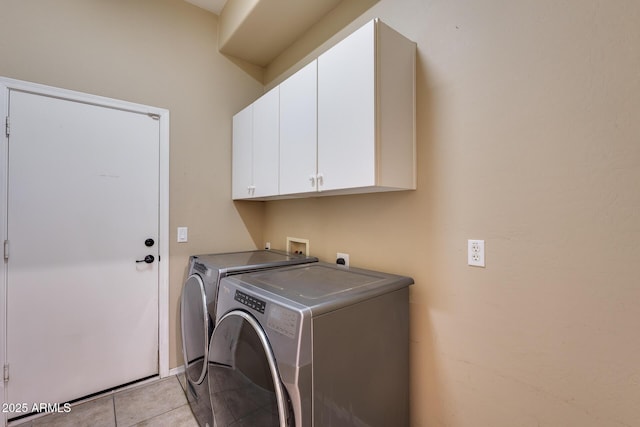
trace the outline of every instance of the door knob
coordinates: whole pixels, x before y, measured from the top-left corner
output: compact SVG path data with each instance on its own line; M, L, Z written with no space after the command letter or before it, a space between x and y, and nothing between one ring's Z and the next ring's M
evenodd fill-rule
M136 260L136 263L139 263L144 262L148 264L153 263L155 259L153 255L146 255L144 259L140 260Z
M150 238L149 238L145 240L145 246L147 247L151 247L153 246L155 242L154 243L154 239Z

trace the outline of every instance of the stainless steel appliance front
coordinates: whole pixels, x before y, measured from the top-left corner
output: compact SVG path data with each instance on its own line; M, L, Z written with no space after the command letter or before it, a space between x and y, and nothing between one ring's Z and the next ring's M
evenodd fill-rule
M218 288L221 278L245 272L257 271L317 261L316 257L309 257L271 250L250 251L192 256L189 263L188 277L183 287L181 298L181 325L183 354L187 381L186 388L187 399L196 418L202 427L214 426L207 379L207 363L210 340L214 329L217 309Z
M208 357L208 375L212 408L217 427L241 425L280 426L408 426L408 286L414 281L406 277L321 263L315 263L268 271L239 275L223 279L220 285L218 307L218 324L211 339Z

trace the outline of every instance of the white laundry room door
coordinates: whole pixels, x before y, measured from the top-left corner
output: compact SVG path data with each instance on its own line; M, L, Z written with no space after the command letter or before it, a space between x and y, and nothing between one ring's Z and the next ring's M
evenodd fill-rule
M9 118L7 194L7 246L5 252L7 279L7 315L6 360L8 371L6 402L31 409L33 404L64 402L143 378L158 374L159 140L159 121L157 116L10 89L8 104Z

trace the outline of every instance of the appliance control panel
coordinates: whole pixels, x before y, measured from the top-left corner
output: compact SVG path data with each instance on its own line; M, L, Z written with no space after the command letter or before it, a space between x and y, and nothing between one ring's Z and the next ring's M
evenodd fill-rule
M293 339L296 337L298 325L298 313L276 305L271 305L269 310L267 322L267 327L274 330L279 333Z
M262 314L265 312L266 302L238 290L236 289L234 299L244 305Z

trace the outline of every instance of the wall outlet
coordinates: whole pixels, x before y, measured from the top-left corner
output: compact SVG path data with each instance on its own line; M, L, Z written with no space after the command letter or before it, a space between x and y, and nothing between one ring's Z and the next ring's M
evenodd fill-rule
M336 256L336 263L340 265L342 265L346 267L349 267L349 254L345 253L337 253Z
M468 240L468 265L472 266L485 267L485 244L484 240Z
M286 247L286 251L289 253L304 255L309 256L309 240L300 238L291 237L287 237Z
M265 245L265 250L270 250L271 248L271 244L270 242L266 242Z

